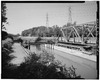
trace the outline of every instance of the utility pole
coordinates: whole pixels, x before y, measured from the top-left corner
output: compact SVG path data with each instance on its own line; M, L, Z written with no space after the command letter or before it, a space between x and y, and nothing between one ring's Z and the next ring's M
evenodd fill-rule
M48 12L46 15L46 26L47 36L48 36L49 31L48 27L49 29L49 23L48 16Z
M72 25L72 13L71 13L71 7L68 8L69 16L68 17L67 27L70 27ZM67 32L66 36L67 35L66 37L67 37L67 41L69 42L69 40L68 40L68 32ZM71 31L72 31L72 28L71 28ZM75 33L73 32L73 34ZM73 35L73 37L75 36ZM68 31L68 30L67 30Z
M48 14L47 12L46 17L46 26L48 29L49 25Z
M68 23L72 24L72 16L71 7L69 7L69 14Z

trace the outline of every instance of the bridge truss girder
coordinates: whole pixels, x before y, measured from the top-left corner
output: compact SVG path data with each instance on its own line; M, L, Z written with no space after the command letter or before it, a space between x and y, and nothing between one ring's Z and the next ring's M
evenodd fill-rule
M86 41L90 39L89 38L90 34L92 38L96 38L95 37L93 33L94 29L96 32L96 24L91 24L93 25L89 24L84 24L79 27L75 26L73 26L65 27L61 29L64 39L65 37L66 42L70 42L69 41L71 37L72 34L74 36L71 38L74 38L74 44L75 42L75 37L78 37L81 41L82 44L85 44ZM70 29L70 32L68 36L68 32L66 35L64 32L65 29L67 33L68 29ZM85 31L86 29L88 33L87 36L84 36ZM81 34L83 35L80 36L79 30L78 32L79 28L82 30ZM76 29L76 27L77 27L77 28ZM90 30L90 28L91 28L91 29ZM84 31L84 29L85 29L85 30ZM96 35L96 34L95 33L95 35Z

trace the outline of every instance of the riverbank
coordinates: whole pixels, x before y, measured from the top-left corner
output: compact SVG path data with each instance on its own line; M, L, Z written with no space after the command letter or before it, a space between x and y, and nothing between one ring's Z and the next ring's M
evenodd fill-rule
M85 54L81 51L70 49L58 46L54 45L50 46L52 45L49 45L45 44L45 47L50 47L50 48L58 50L69 54L77 56L83 58L96 62L96 60L97 60L95 55L89 55Z

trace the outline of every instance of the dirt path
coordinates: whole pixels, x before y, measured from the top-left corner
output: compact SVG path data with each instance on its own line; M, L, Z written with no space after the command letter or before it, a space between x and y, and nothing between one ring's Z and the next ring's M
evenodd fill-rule
M9 55L11 55L15 57L15 58L12 59L10 63L13 64L19 65L24 61L24 57L28 56L27 55L22 47L19 43L14 43L13 47L13 51L15 51Z

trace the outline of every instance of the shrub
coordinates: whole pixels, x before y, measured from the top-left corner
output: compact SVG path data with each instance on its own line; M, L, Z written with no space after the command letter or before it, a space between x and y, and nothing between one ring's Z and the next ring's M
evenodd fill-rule
M35 43L36 43L42 40L41 37L37 37L39 38L36 38Z
M2 78L4 78L8 76L9 75L8 72L10 72L9 67L9 61L13 58L15 57L13 56L9 56L9 54L13 52L12 48L12 44L13 44L11 39L9 38L8 38L2 41Z
M43 64L47 64L47 65L53 62L55 58L52 53L48 53L48 52L44 50L40 55L40 57L39 62Z
M2 48L7 48L5 49L11 50L12 49L13 41L11 38L7 38L7 39L2 41Z
M52 54L48 53L45 51L38 56L34 53L35 54L30 54L26 59L25 57L25 62L24 62L18 67L17 68L16 72L17 76L15 76L15 78L24 79L64 79L68 78L66 79L71 78L81 78L81 77L76 75L75 70L73 66L69 68L67 68L60 63L62 62L56 61L54 60L54 56Z
M3 78L6 78L13 79L11 78L16 79L64 79L77 78L81 78L81 77L76 75L75 70L75 68L73 66L68 68L66 68L66 66L61 64L61 62L53 60L56 58L52 55L54 54L48 53L45 51L44 50L42 54L41 52L41 54L37 56L35 53L31 54L29 54L29 56L25 58L25 62L24 62L19 66L11 65L7 65L8 68L4 68L5 73L3 73Z
M47 43L50 44L55 44L55 41L51 40L47 40Z
M2 32L2 40L5 40L7 38L8 34L7 32L3 31Z

